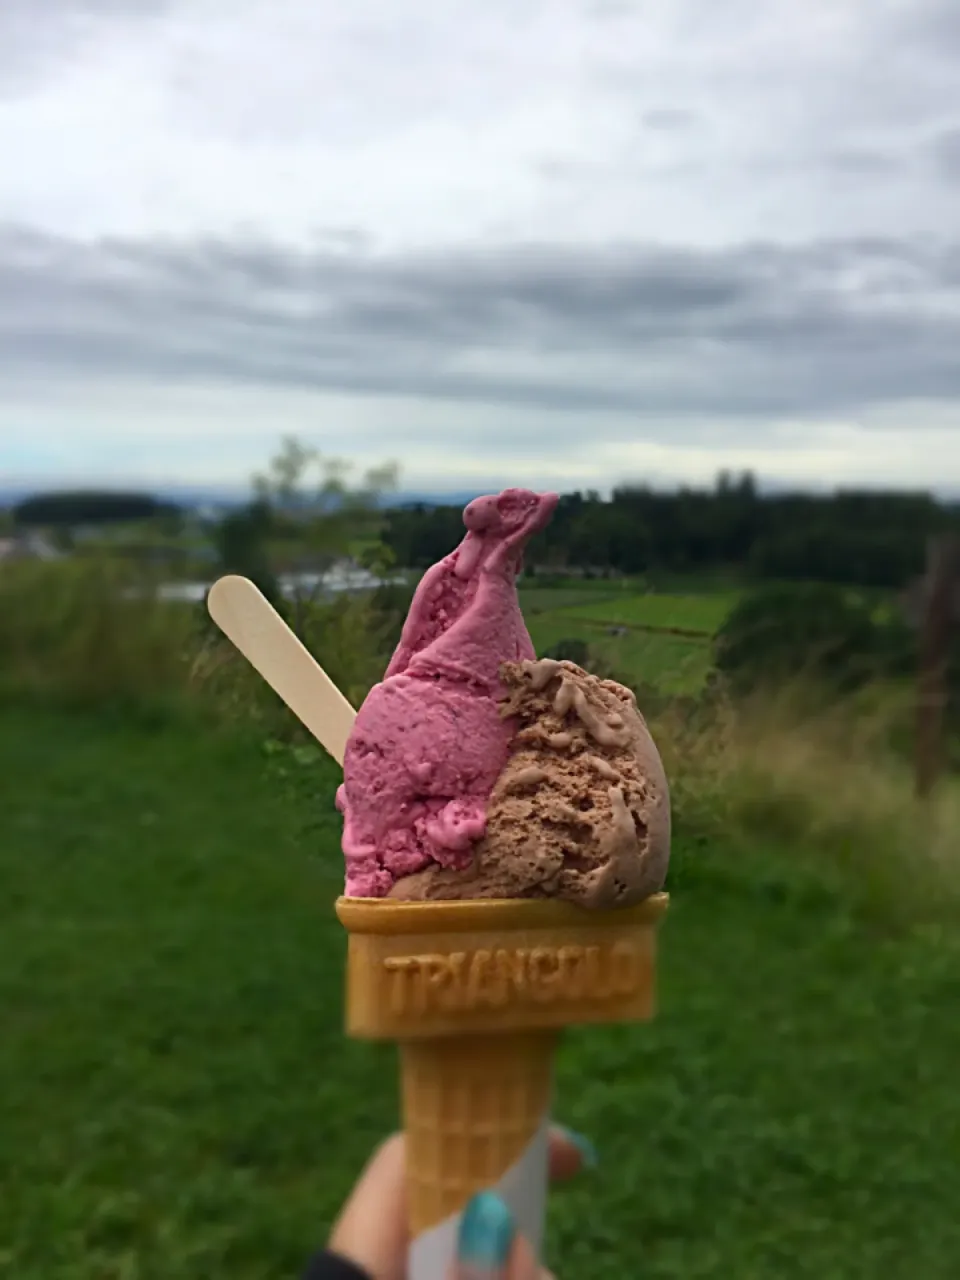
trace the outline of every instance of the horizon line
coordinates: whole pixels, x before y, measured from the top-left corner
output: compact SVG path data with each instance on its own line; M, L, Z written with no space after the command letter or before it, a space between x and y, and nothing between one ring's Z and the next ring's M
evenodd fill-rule
M30 498L57 493L133 493L161 498L178 494L198 500L244 501L255 497L253 483L131 479L121 481L115 478L98 483L90 480L50 479L37 480L15 477L0 479L0 509ZM904 485L891 481L832 481L765 479L756 473L746 470L728 473L734 486L749 475L758 493L801 493L832 494L860 492L929 496L941 501L960 501L960 487L929 485ZM605 486L588 484L552 489L562 495L596 492L608 501L615 489L645 489L657 492L716 492L720 479L720 473L710 482L658 477L627 479ZM460 502L515 486L492 482L478 485L413 486L384 493L380 499L386 506L399 502L430 501L440 505L443 501Z

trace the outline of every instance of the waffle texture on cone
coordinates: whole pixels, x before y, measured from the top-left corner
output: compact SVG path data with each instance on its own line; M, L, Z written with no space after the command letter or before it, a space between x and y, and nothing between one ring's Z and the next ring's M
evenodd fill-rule
M339 898L335 909L349 936L347 974L347 1030L353 1037L397 1040L555 1029L582 1024L645 1020L653 1014L656 928L667 906L667 895L657 894L634 906L598 912L557 901L532 899L437 902L401 902L379 899Z
M494 1186L530 1147L549 1116L556 1032L519 1032L493 1037L474 1036L405 1042L401 1047L402 1104L407 1147L408 1208L412 1233L417 1236L460 1210L477 1191Z

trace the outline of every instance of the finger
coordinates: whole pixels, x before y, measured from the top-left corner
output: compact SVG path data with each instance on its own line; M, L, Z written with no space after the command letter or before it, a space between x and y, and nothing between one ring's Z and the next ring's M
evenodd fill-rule
M395 1134L384 1142L370 1159L334 1227L329 1242L330 1249L353 1262L375 1280L402 1280L408 1246L407 1215L405 1189L405 1145L402 1135Z
M590 1140L581 1135L561 1126L551 1126L549 1137L549 1175L551 1181L567 1181L583 1170L595 1167L598 1161L596 1150Z
M542 1280L543 1274L528 1242L522 1237L518 1237L515 1242L506 1274L506 1280Z

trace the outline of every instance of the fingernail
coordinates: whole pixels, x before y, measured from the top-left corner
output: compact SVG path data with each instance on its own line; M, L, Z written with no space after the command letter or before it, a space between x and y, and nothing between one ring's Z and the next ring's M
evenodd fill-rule
M563 1135L577 1150L580 1154L585 1168L590 1169L596 1168L599 1162L599 1156L596 1148L591 1140L585 1136L565 1126L558 1126Z
M483 1191L474 1196L464 1209L458 1233L457 1252L458 1262L481 1273L497 1273L505 1267L509 1257L515 1234L515 1224L510 1209L495 1192Z

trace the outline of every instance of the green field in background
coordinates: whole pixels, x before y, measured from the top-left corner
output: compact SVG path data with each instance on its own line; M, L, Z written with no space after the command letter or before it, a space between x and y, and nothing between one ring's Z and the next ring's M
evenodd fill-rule
M642 594L631 593L620 597L607 597L593 601L581 601L568 606L562 611L574 617L614 624L694 631L710 636L718 630L737 602L738 597L733 591L713 594L692 595Z
M536 649L540 653L565 640L584 640L590 647L591 655L610 671L628 682L655 685L666 693L694 693L701 688L713 664L709 638L735 602L736 594L729 590L693 595L660 595L639 593L637 583L625 580L620 584L595 580L591 583L554 586L521 586L520 602ZM703 632L703 639L671 634L670 628Z
M736 591L706 591L702 594L674 595L655 593L640 593L635 587L623 591L593 594L562 588L527 589L521 596L523 607L545 612L560 612L568 617L623 626L675 628L682 631L699 631L706 635L714 635L740 598Z
M333 808L334 768L268 761L259 744L171 727L151 731L79 717L6 711L0 714L0 1186L0 1273L22 1280L296 1280L374 1143L397 1121L394 1052L346 1041L341 1032L344 939L331 907L340 886L339 822ZM601 1168L555 1196L550 1211L547 1258L562 1280L695 1280L811 1280L894 1277L953 1280L960 1255L960 1110L956 940L932 932L886 936L852 917L848 899L772 847L698 845L689 833L677 848L671 875L672 907L662 934L660 1014L651 1025L574 1031L560 1050L557 1115L598 1144Z
M636 586L626 581L619 585L603 582L553 586L539 586L520 584L519 597L525 616L577 608L587 608L623 598L636 593Z
M709 643L662 633L636 631L621 635L610 635L608 628L593 622L561 613L527 616L528 628L536 650L540 655L562 641L580 638L589 645L592 660L628 683L655 685L665 693L694 693L701 688L712 665L712 655Z

